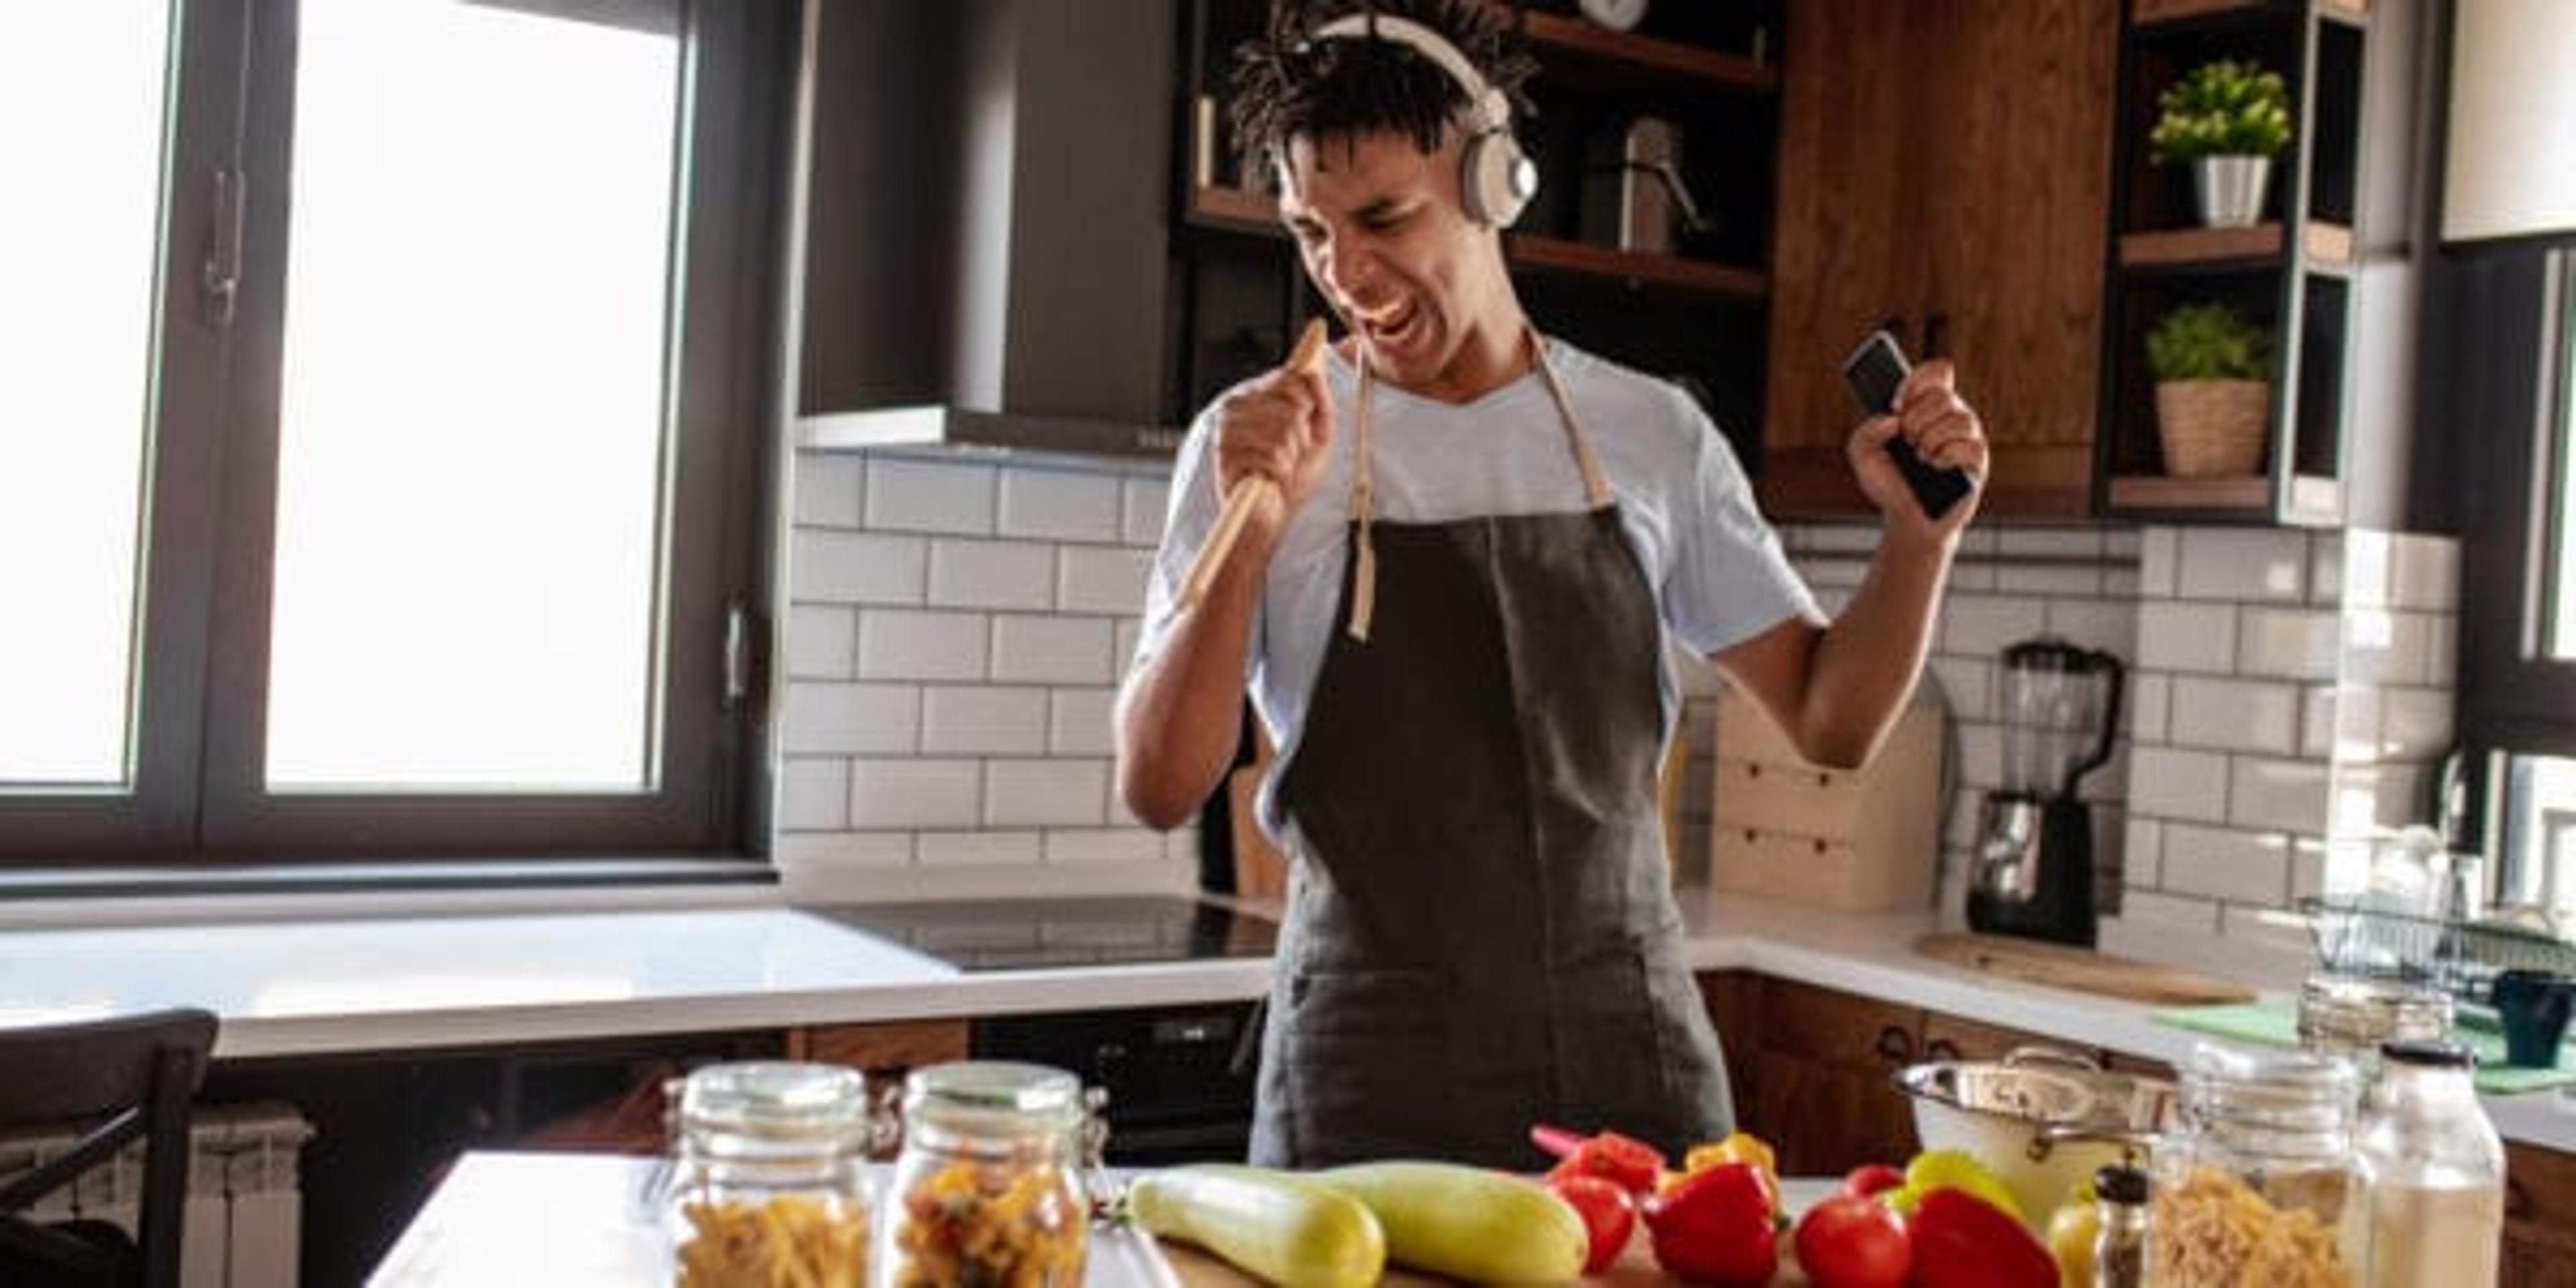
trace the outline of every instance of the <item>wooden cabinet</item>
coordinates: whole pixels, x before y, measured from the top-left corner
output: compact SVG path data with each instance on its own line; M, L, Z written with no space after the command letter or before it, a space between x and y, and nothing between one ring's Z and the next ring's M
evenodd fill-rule
M2508 1183L2501 1277L2502 1288L2569 1288L2576 1285L2576 1156L2515 1144L2508 1144Z
M872 1074L898 1077L916 1067L968 1058L969 1028L964 1019L938 1019L806 1027L789 1032L787 1058L845 1065Z
M2118 30L2116 7L2093 0L2030 0L2006 6L1928 6L1897 0L1807 0L1787 14L1762 498L1775 513L1852 513L1864 507L1842 454L1858 412L1838 373L1842 360L1871 328L1886 326L1916 355L1949 357L1960 366L1962 389L1982 413L1994 450L1986 513L2007 516L2075 516L2089 511L2099 383L2102 239L2110 199L2112 110Z

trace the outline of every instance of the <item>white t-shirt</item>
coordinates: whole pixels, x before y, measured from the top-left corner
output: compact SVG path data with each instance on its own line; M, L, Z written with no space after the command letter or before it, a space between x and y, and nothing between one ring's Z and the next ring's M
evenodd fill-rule
M1760 513L1733 450L1696 403L1676 387L1550 339L1547 355L1616 494L1621 516L1670 638L1697 656L1714 654L1794 616L1819 617L1814 600ZM1379 381L1373 391L1373 468L1377 516L1390 521L1424 523L1499 515L1578 512L1588 507L1583 484L1560 414L1541 376L1534 371L1463 406L1425 399ZM1335 416L1330 459L1317 489L1293 516L1273 555L1250 643L1246 683L1283 762L1294 753L1331 635L1344 575L1355 445L1356 369L1334 350L1326 370ZM1213 459L1213 408L1197 416L1176 460L1165 532L1149 585L1139 660L1157 651L1171 628L1179 586L1222 509ZM1658 648L1665 731L1668 738L1680 704L1668 649ZM1281 830L1270 783L1264 783L1260 813L1275 833Z

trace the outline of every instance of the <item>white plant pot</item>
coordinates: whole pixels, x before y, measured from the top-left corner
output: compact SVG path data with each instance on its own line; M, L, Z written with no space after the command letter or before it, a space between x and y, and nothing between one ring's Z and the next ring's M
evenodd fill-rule
M2218 228L2249 227L2261 219L2273 158L2266 156L2235 155L2195 158L2193 166L2200 217L2204 226Z

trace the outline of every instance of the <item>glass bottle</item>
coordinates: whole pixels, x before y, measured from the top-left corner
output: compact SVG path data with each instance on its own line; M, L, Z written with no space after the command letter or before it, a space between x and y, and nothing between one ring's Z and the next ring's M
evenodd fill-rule
M2101 1167L2094 1176L2098 1222L2094 1253L2094 1288L2140 1288L2145 1283L2144 1264L2148 1228L2150 1183L2146 1172L2126 1164Z
M2470 1052L2450 1043L2390 1043L2382 1050L2382 1078L2359 1141L2359 1161L2371 1192L2370 1285L2494 1285L2498 1278L2507 1164L2499 1135L2476 1099Z
M2165 1288L2214 1288L2259 1283L2277 1288L2352 1284L2367 1248L2367 1205L2353 1155L2358 1078L2348 1061L2309 1053L2247 1050L2201 1042L2182 1071L2177 1124L2154 1151L2146 1282Z
M1082 1154L1088 1121L1079 1081L1066 1072L1034 1064L968 1061L931 1066L909 1074L902 1103L903 1137L878 1245L879 1283L884 1288L955 1288L1008 1284L1020 1288L1077 1288L1084 1279L1090 1205L1084 1184Z
M771 1283L773 1271L825 1288L860 1288L865 1283L872 1217L864 1161L872 1132L864 1079L854 1070L831 1065L775 1061L714 1064L688 1074L676 1097L675 1161L665 1192L664 1223L672 1259L673 1282L683 1288L724 1288Z

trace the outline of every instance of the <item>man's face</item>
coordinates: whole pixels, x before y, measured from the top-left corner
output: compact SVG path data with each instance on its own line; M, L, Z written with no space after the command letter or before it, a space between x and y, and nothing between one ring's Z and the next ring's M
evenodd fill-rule
M1296 238L1311 280L1370 351L1379 378L1437 397L1461 374L1456 369L1462 349L1475 339L1517 345L1518 337L1487 334L1513 324L1505 271L1497 235L1466 217L1459 188L1459 139L1453 129L1437 153L1425 155L1401 132L1383 132L1318 142L1303 135L1293 139L1281 161L1281 216Z

